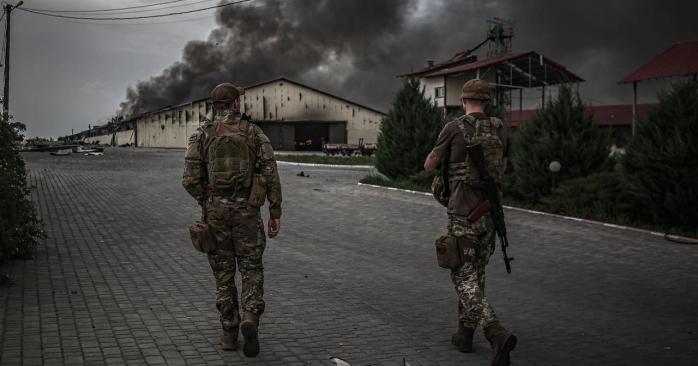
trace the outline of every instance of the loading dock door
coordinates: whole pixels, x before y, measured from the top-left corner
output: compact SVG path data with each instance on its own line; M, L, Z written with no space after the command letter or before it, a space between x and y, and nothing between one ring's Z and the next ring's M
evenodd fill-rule
M260 127L270 140L273 148L280 151L322 151L322 143L347 143L347 135L346 126L347 122L343 121L322 122L306 121L259 121L255 123Z
M295 144L295 150L300 151L318 151L322 150L322 143L329 140L329 125L324 123L302 122L294 123L295 127L295 134L294 138Z

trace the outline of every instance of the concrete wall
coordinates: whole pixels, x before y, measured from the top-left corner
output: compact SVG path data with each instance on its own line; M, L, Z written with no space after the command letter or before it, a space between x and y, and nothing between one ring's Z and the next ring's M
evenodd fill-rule
M134 142L135 134L133 130L128 130L126 131L119 131L116 133L115 140L116 145L120 145ZM111 145L113 134L106 134L102 135L87 137L84 140L85 143L90 144Z
M199 126L201 121L208 112L205 101L200 101L176 107L169 110L147 114L141 117L136 122L137 147L146 147L185 148L188 142L188 138Z
M304 121L347 121L347 142L352 143L357 143L359 138L364 138L365 142L375 143L383 115L350 102L283 80L273 82L246 89L242 101L242 108L245 113L251 116L253 120Z

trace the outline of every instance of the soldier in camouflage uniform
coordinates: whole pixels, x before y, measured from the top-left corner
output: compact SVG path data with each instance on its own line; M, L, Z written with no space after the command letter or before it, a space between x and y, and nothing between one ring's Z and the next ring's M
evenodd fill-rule
M507 128L500 119L488 117L483 111L490 96L490 84L480 79L473 79L464 84L461 97L465 114L446 124L440 134L434 148L425 161L425 170L430 171L436 168L444 156L448 154L449 165L442 169L449 169L449 183L451 190L448 205L448 232L457 238L464 259L461 268L452 269L451 276L458 298L458 323L457 330L452 337L452 342L461 352L472 352L472 342L474 330L480 325L484 329L485 335L491 344L493 352L492 365L510 365L509 353L516 346L516 337L501 326L499 321L484 294L485 282L485 268L495 248L495 234L491 216L487 214L472 222L467 219L468 214L485 199L477 170L468 157L466 147L478 143L482 145L488 172L499 183L505 169L508 146Z
M211 94L214 110L214 121L207 121L190 137L185 159L183 186L203 207L205 220L215 238L215 249L207 254L216 282L216 305L219 311L223 330L221 345L224 350L237 350L238 330L242 331L245 341L243 352L251 358L259 353L258 331L259 319L264 310L263 290L264 278L262 257L267 242L259 207L264 203L264 196L268 197L270 217L268 224L268 234L271 239L279 233L282 197L279 177L270 142L260 128L241 118L240 109L240 96L243 92L228 82L215 87ZM235 278L236 266L240 270L242 289L240 294L243 313L241 322Z

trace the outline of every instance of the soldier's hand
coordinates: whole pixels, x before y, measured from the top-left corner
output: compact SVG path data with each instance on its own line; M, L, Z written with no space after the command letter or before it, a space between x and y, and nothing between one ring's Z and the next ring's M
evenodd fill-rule
M269 219L268 222L268 234L269 238L273 238L277 236L280 230L280 219Z

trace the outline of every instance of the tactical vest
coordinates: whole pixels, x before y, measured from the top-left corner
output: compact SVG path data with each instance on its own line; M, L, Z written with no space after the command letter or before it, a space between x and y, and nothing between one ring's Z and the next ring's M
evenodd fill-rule
M255 154L254 133L250 133L251 128L249 123L245 121L239 121L238 128L233 131L218 131L217 125L224 122L214 122L204 128L205 136L204 153L207 169L208 190L215 194L231 194L248 191L251 186L254 172Z
M502 174L501 170L504 150L504 146L497 133L497 129L503 127L501 120L495 118L477 119L469 114L462 119L457 120L460 129L467 146L477 144L481 144L485 158L486 166L489 174L494 178L496 182L500 181ZM467 184L476 185L481 182L478 171L467 156L465 162L449 163L449 182L463 181ZM475 128L473 133L467 133L464 123L468 123Z

